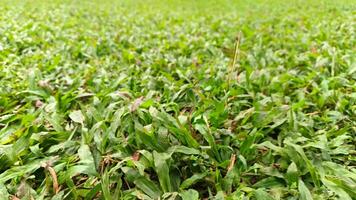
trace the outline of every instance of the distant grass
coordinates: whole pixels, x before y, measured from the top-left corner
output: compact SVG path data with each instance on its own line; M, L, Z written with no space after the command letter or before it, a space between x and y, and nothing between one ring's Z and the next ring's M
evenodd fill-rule
M355 1L262 1L233 0L163 1L2 1L0 12L0 199L184 199L303 199L356 199L356 96ZM235 39L240 31L242 36L237 55L234 54ZM233 56L238 58L235 65L231 65Z

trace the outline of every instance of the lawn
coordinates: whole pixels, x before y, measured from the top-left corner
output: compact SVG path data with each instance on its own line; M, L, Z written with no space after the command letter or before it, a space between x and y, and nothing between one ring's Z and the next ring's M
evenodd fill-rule
M103 199L107 200L128 199L194 200L199 199L273 200L356 199L356 0L350 0L292 0L288 1L276 0L195 0L128 0L112 1L66 0L62 1L0 0L0 199L52 200L67 199Z

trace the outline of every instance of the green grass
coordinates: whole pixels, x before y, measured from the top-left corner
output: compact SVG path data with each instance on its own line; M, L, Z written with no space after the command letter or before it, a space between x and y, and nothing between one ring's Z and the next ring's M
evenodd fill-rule
M288 199L292 200L331 199L356 200L356 32L356 1L281 1L214 0L182 1L77 1L0 1L0 199L172 199L249 199L253 200ZM239 34L240 44L235 44Z

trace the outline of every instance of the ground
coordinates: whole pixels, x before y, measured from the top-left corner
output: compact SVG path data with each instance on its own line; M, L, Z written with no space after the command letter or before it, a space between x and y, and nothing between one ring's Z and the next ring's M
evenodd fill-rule
M338 199L347 200L356 199L356 55L355 42L356 2L352 0L287 1L207 0L88 1L84 0L64 1L2 1L0 10L0 199L181 199L185 200L204 199L254 199L259 200L282 199Z

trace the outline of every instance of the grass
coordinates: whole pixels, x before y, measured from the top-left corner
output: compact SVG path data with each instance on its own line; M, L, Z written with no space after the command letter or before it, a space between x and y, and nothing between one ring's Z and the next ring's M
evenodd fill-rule
M231 1L227 0L213 1L149 1L1 1L0 18L0 199L157 199L254 199L259 200L282 199L338 199L347 200L356 199L356 96L355 1Z

